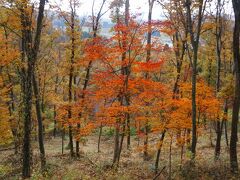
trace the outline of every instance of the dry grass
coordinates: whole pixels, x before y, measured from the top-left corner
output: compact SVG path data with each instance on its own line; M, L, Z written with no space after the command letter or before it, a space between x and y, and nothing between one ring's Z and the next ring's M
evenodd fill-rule
M47 163L47 170L44 174L40 173L38 154L36 141L33 145L33 164L33 175L31 179L50 179L57 180L61 179L65 180L86 179L92 180L105 179L113 180L117 179L122 180L133 179L151 179L155 176L154 171L155 145L152 145L152 159L149 161L143 161L142 154L135 148L127 151L124 145L119 168L111 168L111 164L113 153L113 138L107 138L103 137L101 147L101 152L97 154L97 136L90 136L85 146L81 145L81 158L70 158L68 150L64 148L64 154L61 153L61 138L49 138L45 143ZM198 138L198 143L196 161L194 165L188 160L190 156L188 152L184 153L183 163L181 166L180 153L180 148L173 143L172 152L172 168L171 179L200 179L202 180L215 179L223 180L226 179L240 179L240 176L234 176L230 173L229 166L228 148L226 146L224 140L222 143L222 151L220 160L216 161L214 159L214 147L211 147L208 137L206 136ZM0 153L0 179L20 179L21 175L21 163L19 156L13 155L13 150L9 150ZM163 146L160 164L160 169L162 169L165 165L166 167L161 175L158 179L169 179L169 139L166 139ZM132 137L132 147L137 147L138 142ZM65 146L67 146L67 140L65 140ZM141 141L140 144L144 144Z

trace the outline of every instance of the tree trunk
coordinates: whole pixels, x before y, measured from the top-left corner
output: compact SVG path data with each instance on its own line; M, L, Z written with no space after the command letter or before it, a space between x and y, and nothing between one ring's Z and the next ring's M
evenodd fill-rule
M76 156L79 157L80 157L80 147L79 140L80 139L76 140ZM80 123L77 124L78 134L80 130Z
M233 101L232 118L231 134L230 145L230 158L231 168L232 172L237 172L238 170L237 152L238 128L239 111L240 103L240 61L239 46L240 26L240 0L232 0L234 10L235 18L235 22L233 38L233 45L234 65L235 85L234 97Z
M55 103L53 108L55 109L53 109L54 113L54 129L53 133L54 139L56 137L57 129L57 118L56 120L57 116L56 104ZM57 94L58 92L58 84L59 78L57 74L56 78L55 83L54 93ZM59 51L59 60L61 58L60 53Z
M152 11L155 0L151 0L147 1L149 2L148 20L148 24L147 41L147 49L146 62L149 62L151 57L152 43ZM148 120L146 120L145 125L145 132L144 149L144 160L148 160L149 159L148 150L148 137L149 125ZM149 74L147 72L145 75L145 79L147 79L149 78Z
M103 128L102 124L103 123L101 123L99 131L98 144L98 154L100 151L100 146L102 133L102 126Z
M122 130L121 138L120 143L119 150L118 159L118 163L119 163L122 150L123 143L125 135L125 129L126 127L125 122L124 122Z
M119 119L116 120L115 137L114 155L113 162L113 166L116 165L118 166L119 161L122 148L122 145L125 134L125 124L128 119L126 118L124 118L123 126L124 132L122 132L121 141L119 140L120 136L120 125L121 123ZM124 77L125 76L123 88L124 94L120 94L119 101L122 107L123 106L129 106L129 99L127 90L128 88L128 80L130 72L129 67L125 65L122 65L121 69L121 73ZM127 41L124 39L128 36L127 35L125 31L123 31L123 37L125 37L122 41L122 46L119 47L122 48L124 52L122 54L122 62L126 61L127 49ZM125 22L125 26L128 27L129 17L130 19L129 9L130 3L129 5L129 0L126 0L125 3L125 16L124 18ZM129 137L127 142L127 146L130 146L130 137ZM119 14L117 14L117 23L121 23L119 21ZM130 136L130 135L128 131L127 135ZM130 122L128 122L129 126L130 124ZM129 131L130 131L130 126L129 127ZM129 116L128 114L127 117ZM125 102L124 100L125 98Z
M113 162L113 166L115 166L117 162L119 153L119 139L120 135L119 133L120 127L120 123L118 119L116 123L115 133L114 148L114 153Z
M127 149L131 148L130 147L131 140L130 123L130 117L129 113L125 116L127 116L127 120L126 118L127 124ZM125 11L125 24L128 28L129 24L129 17L130 19L129 6L130 8L129 0L126 0ZM124 50L125 52L123 54L123 62L126 58L126 45L127 43L124 39L123 45L124 43ZM125 68L125 73L122 74L124 74L128 77L125 78L128 79L130 72L130 71L129 67L125 67L124 70ZM129 106L130 104L129 98L127 94L125 98L126 102L126 105ZM129 83L125 83L126 89L128 88L128 84ZM121 147L120 149L120 154L121 152ZM128 82L128 80L126 81Z
M41 162L41 167L42 171L44 169L46 164L45 153L44 143L43 132L43 126L41 110L40 103L40 98L38 90L38 86L35 75L35 72L33 72L32 79L34 95L35 95L35 104L37 116L38 124L38 138L40 154Z
M73 80L74 65L75 61L75 3L72 4L72 1L70 1L71 15L71 22L70 26L71 30L71 51L70 64L69 81L69 93L68 97L69 101L69 107L68 116L71 121L72 116L72 99L73 94L72 90ZM74 156L73 141L73 135L71 122L69 124L69 140L70 152L72 158ZM78 153L77 151L76 153Z
M68 118L70 121L72 117L72 106L71 108L72 104L71 105L72 101L72 88L73 72L73 68L71 64L71 67L69 77L69 87L68 91L69 91L68 97L69 101ZM69 127L68 125L69 132L68 130L69 136L69 142L70 154L72 158L74 156L73 141L73 135L71 122L69 122Z
M169 174L168 179L172 180L171 179L173 178L171 178L172 176L172 135L169 136L171 136L170 139L169 152Z
M69 93L68 96L69 102L68 115L68 119L71 120L72 116L72 106L71 108L72 104L71 105L72 101L72 88L73 72L73 68L71 64L71 67L69 77L69 90L68 88ZM69 123L69 127L68 125L69 131L68 130L69 134L69 142L70 154L72 158L74 155L73 143L73 139L72 126L70 121Z
M215 160L219 159L221 147L221 141L222 131L224 123L224 121L220 121L220 118L217 122L217 131L216 129L217 133L217 136L215 148Z
M32 98L32 86L31 79L33 70L31 65L28 65L28 70L26 80L25 78L24 88L23 92L24 92L23 100L24 104L24 128L23 147L23 166L22 173L23 179L28 178L30 177L31 173L31 168L30 170L31 164L31 123L32 125L31 120Z
M222 5L221 0L218 0L217 5L217 9L215 21L216 25L216 46L217 64L217 73L216 90L216 97L218 92L219 94L220 88L221 70L221 58L222 40L221 42L222 36L222 25L221 21L222 17L221 12ZM215 150L215 159L219 159L221 148L221 144L222 128L219 116L217 119L217 123L216 130L217 136Z
M131 133L130 122L130 118L128 113L127 118L127 149L130 149L131 139Z
M54 105L54 128L53 133L54 139L56 137L57 129L57 122L56 118L57 114L56 109L56 105Z
M65 132L64 127L62 127L62 148L61 146L62 150L62 155L64 152L64 146Z
M198 53L195 49L194 54L193 64L192 71L192 144L191 148L192 156L193 160L195 158L196 148L197 139L197 135L196 118L197 118L196 113L197 113L196 110L196 84L197 68L196 70L197 66L197 53Z
M228 139L227 124L228 117L227 119L228 115L228 100L226 99L224 103L224 119L223 117L224 127L225 135L226 145L229 146Z
M69 135L69 145L70 153L71 157L74 157L74 153L73 142L72 127L70 124L68 128L69 132L68 131Z
M200 0L198 4L198 13L196 21L196 30L194 30L193 26L192 13L191 9L192 5L192 1L188 0L186 0L185 7L186 5L187 17L187 26L190 37L192 47L193 57L194 58L190 59L192 66L192 144L191 149L192 155L192 159L195 159L196 150L197 138L197 125L196 120L197 116L196 97L196 93L197 73L197 68L198 54L199 42L202 24L202 20L204 11L203 0Z
M32 106L32 76L34 72L34 67L37 60L38 50L39 52L41 34L44 14L45 0L40 0L38 11L37 24L36 28L36 32L34 40L32 36L33 32L32 31L32 20L28 12L29 8L28 4L20 3L19 7L20 13L20 17L22 28L22 60L25 61L25 54L27 57L27 64L26 68L22 67L21 75L23 98L24 125L23 152L23 162L22 175L23 179L30 177L31 173L31 147L30 149L31 143L31 124L32 118L31 114Z
M161 144L158 149L157 154L156 160L155 163L155 173L157 173L158 172L159 164L161 150L163 141L165 136L166 130L164 130L161 137L160 142Z

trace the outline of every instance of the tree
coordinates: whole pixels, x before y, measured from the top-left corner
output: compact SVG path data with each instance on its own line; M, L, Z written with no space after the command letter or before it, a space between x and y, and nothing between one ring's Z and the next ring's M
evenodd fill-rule
M215 32L216 42L216 46L217 64L217 72L216 89L216 93L219 93L221 86L220 79L221 81L221 75L222 57L222 45L223 27L223 17L222 17L224 5L225 2L220 0L218 0L216 7L217 8L216 11L215 21L216 25ZM223 120L221 124L219 117L216 123L217 128L216 130L217 136L215 150L215 159L218 159L220 154L221 146L221 138L222 134L223 122Z
M26 66L21 68L21 79L23 96L24 114L24 128L23 151L23 165L22 174L23 178L28 178L31 174L30 165L31 167L31 121L32 117L31 113L32 107L32 83L34 71L35 66L40 45L40 41L43 24L45 0L40 0L39 4L37 20L36 25L36 30L35 37L32 36L33 34L32 30L33 22L31 14L32 12L30 11L31 7L28 1L24 2L20 2L16 4L18 9L20 13L20 19L22 27L21 32L22 30L22 60L25 61L25 55L27 60L26 62ZM45 154L42 140L43 142L42 124L41 119L38 119L39 127L39 140L40 152L42 160L42 165L44 168L45 162Z
M186 0L185 3L186 10L187 14L187 31L189 32L191 44L191 50L193 53L193 57L188 56L190 57L190 58L192 69L192 144L191 148L192 156L193 160L195 158L197 139L197 123L196 119L197 115L196 112L197 108L196 103L196 92L197 72L198 52L199 46L199 42L202 26L203 19L206 3L208 1L200 0L197 2L194 2L190 0ZM196 3L197 3L197 16L195 20L194 20L196 23L194 28L193 26L193 15L191 9L191 7Z
M147 43L146 47L147 46L146 50L147 52L146 59L146 63L148 63L149 62L151 58L152 42L152 12L155 0L150 0L148 1L149 9L148 16L148 20L147 24L148 22L147 35ZM149 126L148 121L147 119L145 126L145 132L144 149L144 160L148 160L148 136ZM145 78L148 79L149 77L148 78L148 73L146 73Z
M234 67L235 84L234 95L233 103L232 118L231 134L230 145L230 156L231 170L234 172L238 171L237 151L237 142L238 136L237 138L238 130L237 132L239 115L240 99L240 55L239 51L240 47L239 47L240 27L240 22L239 24L240 18L240 1L238 0L232 0L235 18L234 30L233 37L233 47Z

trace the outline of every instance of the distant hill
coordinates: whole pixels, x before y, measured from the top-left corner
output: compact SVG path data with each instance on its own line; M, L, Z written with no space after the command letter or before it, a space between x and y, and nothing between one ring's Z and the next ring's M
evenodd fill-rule
M101 22L100 27L100 35L105 36L103 37L110 38L113 34L114 33L110 30L112 29L114 25L111 21L107 19L103 19ZM172 44L171 40L167 35L162 33L158 31L153 31L153 35L152 33L153 38L158 40L159 42L163 44L167 44L170 46L172 46ZM92 28L90 24L89 24L82 22L85 21L85 17L80 17L79 20L83 26L81 27L83 32L82 33L82 38L87 38L91 37L91 32ZM61 29L65 29L65 23L63 18L59 17L58 17L52 13L52 15L51 13L52 19L53 27Z

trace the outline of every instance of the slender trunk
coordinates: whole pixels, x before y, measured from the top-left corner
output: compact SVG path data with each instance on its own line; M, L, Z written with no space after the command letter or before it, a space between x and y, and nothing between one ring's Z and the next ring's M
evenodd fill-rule
M76 140L76 156L79 157L80 157L80 145L79 140L81 137L80 138ZM77 124L77 133L80 134L80 128L81 126L79 121ZM78 101L77 100L77 93L75 89L74 94L74 102ZM77 88L77 76L74 76L74 84ZM81 115L82 116L81 114L79 119L81 119Z
M197 139L197 135L196 118L197 118L196 115L197 111L196 113L196 86L197 68L196 70L197 66L197 50L195 50L194 53L194 57L192 71L192 144L191 148L192 156L193 160L195 158L196 150Z
M127 149L131 148L130 147L131 140L130 123L130 117L129 113L126 114L127 120L126 118L127 134ZM128 28L129 24L129 20L130 16L129 9L130 3L129 5L129 0L126 0L125 11L125 24ZM130 72L130 68L128 67L124 67L124 71L121 73L124 75L126 75L125 85L126 91L128 88L128 80ZM122 56L122 61L124 61L126 60L127 48L127 46L126 48L128 42L125 40L123 40L123 46L124 52ZM126 106L128 106L130 105L130 101L128 96L126 93L125 98L126 102ZM129 53L129 62L130 60L130 51ZM121 144L120 152L121 154L121 150L122 146ZM127 34L126 35L127 37Z
M212 60L210 57L208 67L208 74L207 83L209 87L211 84L212 70Z
M123 50L122 56L122 60L123 64L121 68L121 75L126 76L124 80L123 86L124 96L122 93L120 96L119 101L121 105L122 106L126 106L130 105L127 103L129 103L127 95L128 84L129 72L130 74L129 67L125 65L124 66L126 60L127 50L127 42L126 40L127 36L127 32L123 31L123 35L122 46L120 44L120 48L124 49ZM124 132L122 132L121 140L119 143L120 133L120 125L121 123L119 119L116 120L115 137L114 155L113 162L113 166L116 165L118 166L118 162L119 163L122 146L123 141L124 137ZM129 17L130 19L129 9L130 3L129 5L129 0L126 0L125 3L125 16L124 18L126 27L128 27ZM117 23L121 23L119 21L119 14L117 14ZM125 132L125 123L126 119L124 119L124 130ZM124 101L124 97L126 101L125 103ZM130 147L130 141L128 142Z
M68 91L69 91L68 97L69 101L68 116L68 119L71 120L72 116L72 106L71 108L72 104L71 106L72 100L72 86L73 72L73 68L72 66L70 70L69 81L69 87ZM69 127L68 125L69 132L68 130L69 134L69 145L71 157L75 156L74 155L73 142L73 135L71 122L69 122Z
M138 132L142 131L140 129L140 124L141 124L139 120L138 122ZM138 147L140 144L140 137L138 135Z
M23 118L24 122L24 127L23 150L23 161L22 175L23 179L30 177L31 173L31 147L30 149L31 143L31 128L32 118L31 114L32 106L32 76L34 72L34 67L37 60L38 50L39 52L41 34L44 14L45 0L40 0L38 11L37 23L35 36L34 41L32 35L32 20L28 13L29 7L27 3L20 3L19 7L20 13L20 17L22 28L22 59L24 62L26 54L27 58L26 69L22 66L21 76L23 91L23 110L24 114Z
M169 175L168 179L172 180L171 179L172 175L172 135L169 136L171 136L170 139L169 152Z
M130 118L128 113L127 120L127 149L130 149L131 139L131 133L130 122Z
M149 62L151 58L152 42L152 11L155 0L149 0L149 4L148 19L148 24L147 41L147 49L146 62ZM148 160L149 159L148 150L148 138L149 124L148 120L146 120L145 125L145 132L144 149L144 160ZM145 79L147 79L149 78L149 74L147 72L145 75Z
M217 73L216 90L216 97L217 95L217 94L220 90L220 82L221 76L220 78L221 72L221 37L222 33L221 14L221 0L218 0L217 6L216 19L216 46L217 64ZM217 128L216 130L217 136L215 150L215 159L219 159L221 148L221 144L222 128L219 116L217 119Z
M233 37L233 45L234 65L235 85L234 97L233 101L232 118L231 134L230 145L230 158L231 170L234 172L238 171L237 149L237 144L238 136L237 138L238 132L238 120L239 116L240 98L240 61L239 46L240 26L240 22L239 24L240 18L240 0L232 0L234 10L235 18L235 23Z
M184 41L180 41L179 37L179 33L177 31L173 37L173 43L176 44L176 48L175 53L176 62L177 76L174 84L173 93L173 99L177 99L179 97L177 96L179 93L179 83L181 75L182 64L184 57L186 49L186 44L185 46L186 42ZM179 46L180 42L182 43L182 48L180 52L180 48ZM187 36L187 34L184 35Z
M80 147L79 140L76 140L76 156L79 157L80 157ZM80 128L80 123L77 124L78 133L81 133L79 132Z
M158 171L159 165L160 155L162 147L162 144L165 136L166 130L164 130L160 139L160 146L158 148L157 155L155 163L155 173L159 172Z
M71 66L69 78L69 87L68 92L69 90L68 98L69 102L68 115L68 119L71 121L72 115L72 106L71 108L72 104L71 105L72 101L72 88L73 72L73 68L71 64ZM68 129L69 137L69 142L70 154L72 158L74 155L73 140L73 135L71 122L70 122L69 123L68 127L69 131Z
M120 123L118 119L116 123L115 134L115 141L114 145L115 143L114 150L113 165L113 166L116 165L118 159L119 151L119 136L120 136L119 132L120 128Z
M216 123L216 133L217 135L215 149L215 160L219 159L221 146L221 133L222 135L221 128L221 123L219 117Z
M122 150L123 143L126 131L126 123L124 122L122 126L123 126L122 131L121 139L119 149L118 162L120 161L120 158ZM129 115L128 113L127 116Z
M40 154L41 162L41 167L42 171L44 169L46 164L45 153L44 143L43 132L43 126L41 110L40 103L40 98L39 94L37 80L36 82L35 72L33 72L32 79L33 86L33 90L35 97L35 104L37 116L38 124L38 138Z
M102 122L99 129L98 145L98 154L100 151L100 146L102 133L102 126L103 128L102 124Z
M75 14L76 16L75 9L75 2L70 1L70 7L71 11L70 22L71 36L70 34L71 44L71 51L70 64L69 77L68 94L69 109L68 110L68 119L70 120L68 128L69 128L69 145L71 157L75 156L74 155L73 138L73 127L71 122L72 114L72 108L73 90L74 71L75 55L75 18ZM78 153L77 151L76 153Z
M123 131L121 137L119 149L118 159L118 163L119 163L122 150L123 143L125 135L125 125L123 125Z
M197 138L197 127L196 120L197 116L196 93L197 73L198 49L200 36L202 26L202 22L203 14L205 9L205 5L203 5L203 0L200 0L198 4L198 13L196 23L196 30L194 30L193 26L192 13L191 9L192 5L192 1L188 0L186 0L186 4L187 18L187 25L190 36L191 44L192 45L193 57L193 58L189 60L192 61L192 144L191 149L192 155L192 159L195 159L196 150Z
M65 132L63 125L62 128L62 148L61 146L62 150L62 155L64 152L64 146Z
M72 127L70 124L68 128L69 132L68 131L69 135L69 143L70 153L71 157L74 157L74 153L73 142Z
M217 127L216 132L217 130L217 136L215 148L215 160L219 159L221 147L221 139L222 133L223 123L225 122L219 120L217 122Z
M54 105L54 128L53 133L54 139L56 137L57 127L57 122L56 118L57 114L56 109L56 105Z
M228 115L228 100L226 99L224 103L224 115L223 120L224 124L225 138L227 147L229 145L228 140L227 124L227 121L228 117L227 119Z
M178 73L177 76L174 86L173 93L173 99L177 98L177 93L178 95L177 91L178 93L178 89L180 78L180 71L178 68L177 73Z
M226 145L228 148L229 144L228 136L227 127L227 121L224 121L225 133L225 137Z
M54 105L54 129L53 133L54 139L56 137L57 129L57 107L55 103ZM57 96L58 92L58 88L59 78L58 74L56 75L55 84L54 92ZM59 61L61 59L60 50L58 50L58 55Z
M30 177L31 173L31 132L32 116L31 118L32 98L32 86L31 82L32 70L30 65L28 71L28 76L25 82L24 95L23 99L24 103L24 130L23 145L23 166L22 173L23 179Z

